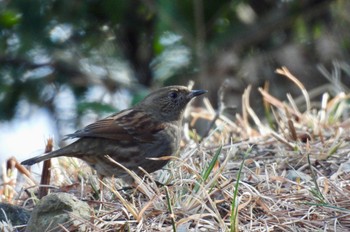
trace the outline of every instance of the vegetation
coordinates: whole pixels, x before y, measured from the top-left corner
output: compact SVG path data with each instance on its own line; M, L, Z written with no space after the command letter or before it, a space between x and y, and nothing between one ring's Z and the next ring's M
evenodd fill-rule
M342 93L331 99L327 93L323 95L322 108L300 111L292 97L286 102L282 102L261 88L261 91L274 119L273 128L261 121L249 104L249 88L243 96L244 106L243 115L237 115L235 123L223 115L217 116L207 100L205 108L191 115L193 123L200 120L213 120L215 125L208 136L198 143L198 135L190 136L187 130L186 137L191 137L181 151L165 168L143 179L130 172L135 181L135 188L125 189L124 183L117 179L109 178L103 180L104 192L102 199L99 194L97 175L91 175L91 169L82 161L70 158L53 159L51 186L51 192L68 192L86 200L96 210L93 218L88 221L80 219L81 223L86 225L87 231L200 231L317 231L321 230L338 231L346 231L349 227L349 216L350 207L348 203L349 189L346 187L349 179L348 156L350 148L347 142L349 126L346 117L349 112L348 102L349 96ZM3 200L30 207L38 201L33 175L26 173L24 167L16 166L20 172L31 178L26 180L25 187L16 192L12 190L16 188L15 175L2 193ZM295 83L300 85L286 68L277 71ZM308 92L301 88L305 94L304 103L310 105ZM166 184L160 186L157 182Z
M0 2L0 124L28 113L26 106L48 110L61 135L68 128L79 128L88 121L123 108L138 101L149 89L170 84L187 84L192 80L202 88L209 90L209 99L205 99L201 107L192 107L187 116L182 149L165 168L142 179L132 173L136 184L135 188L127 189L119 179L103 179L104 194L100 197L99 180L82 161L69 158L53 159L50 174L30 173L14 158L8 159L7 167L2 166L1 202L8 202L31 209L47 191L67 192L87 201L95 211L91 221L80 220L91 231L349 231L349 156L348 134L349 97L348 93L349 59L349 2L340 0L276 1L241 0L237 1L117 1L113 0L95 1L67 1L13 0ZM50 180L50 188L38 191L38 175ZM15 227L8 221L0 224L1 229L22 229L24 225ZM233 114L233 106L238 106Z
M144 95L142 90L170 84L187 84L189 80L193 80L202 87L209 90L210 99L215 108L218 104L217 91L224 80L229 80L227 104L240 106L240 97L244 88L249 84L259 87L267 80L271 81L272 92L283 98L287 90L293 92L278 81L273 73L277 67L286 66L297 74L306 87L314 87L316 83L324 83L326 79L317 77L319 73L316 69L316 64L320 63L330 68L335 59L348 60L348 20L346 12L349 4L345 1L325 1L319 0L297 1L200 1L117 1L113 0L99 1L32 1L14 0L0 2L0 71L1 75L0 82L0 120L11 120L21 109L21 105L37 106L46 109L56 121L60 134L69 120L71 127L79 127L83 116L91 112L106 114L124 107L131 102L136 102ZM62 111L62 98L72 103L68 116L66 111ZM123 104L119 96L127 91L133 98ZM321 46L323 42L330 46ZM97 89L103 93L96 94Z

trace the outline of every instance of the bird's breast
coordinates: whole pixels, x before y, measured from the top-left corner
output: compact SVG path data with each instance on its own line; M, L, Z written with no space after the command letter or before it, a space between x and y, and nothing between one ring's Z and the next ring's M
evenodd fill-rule
M169 156L174 155L175 152L179 149L181 137L181 128L178 126L174 124L169 124L164 128L165 129L158 132L154 135L155 140L150 143L144 144L144 148L143 151L147 157L154 157Z

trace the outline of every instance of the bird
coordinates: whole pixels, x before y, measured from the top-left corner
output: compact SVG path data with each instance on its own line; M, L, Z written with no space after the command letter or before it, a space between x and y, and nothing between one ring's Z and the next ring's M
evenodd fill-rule
M30 165L53 158L65 156L79 158L95 169L100 178L113 176L117 178L122 178L129 183L131 177L125 170L111 161L105 156L108 156L128 169L142 177L144 173L139 167L150 173L157 171L167 164L169 160L161 159L151 159L167 156L172 156L179 150L182 133L182 123L184 111L188 103L194 98L207 92L206 90L191 90L184 86L175 85L161 88L151 93L140 102L131 108L120 111L86 126L86 127L66 136L66 139L78 139L70 144L57 150L25 160L20 164L25 165Z

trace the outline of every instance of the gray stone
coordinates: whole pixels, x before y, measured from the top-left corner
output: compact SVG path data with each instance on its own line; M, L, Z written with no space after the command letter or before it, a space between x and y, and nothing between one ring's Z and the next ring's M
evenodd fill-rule
M287 173L286 178L291 179L289 180L295 181L297 177L299 177L301 181L308 182L312 180L311 176L299 171L295 170L289 170Z
M0 203L0 222L4 221L6 222L10 221L13 226L21 225L25 225L28 222L30 215L29 211L21 207L9 204L4 203Z
M53 193L41 199L34 209L32 213L26 229L26 231L30 232L37 231L45 231L49 230L56 231L83 231L87 230L85 221L90 219L90 214L91 210L87 203L79 200L74 196L66 193ZM67 229L65 230L62 229L62 226Z

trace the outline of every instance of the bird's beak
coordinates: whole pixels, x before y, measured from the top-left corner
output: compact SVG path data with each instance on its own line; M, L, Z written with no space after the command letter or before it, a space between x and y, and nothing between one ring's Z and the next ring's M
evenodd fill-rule
M203 94L209 92L206 90L193 90L187 95L188 99L191 99L195 97Z

